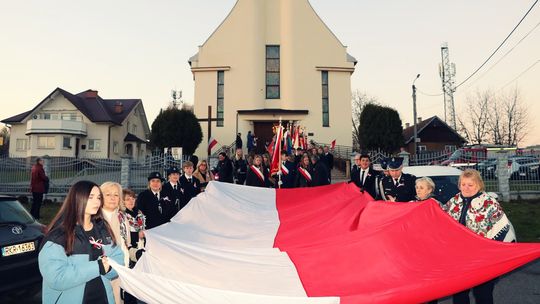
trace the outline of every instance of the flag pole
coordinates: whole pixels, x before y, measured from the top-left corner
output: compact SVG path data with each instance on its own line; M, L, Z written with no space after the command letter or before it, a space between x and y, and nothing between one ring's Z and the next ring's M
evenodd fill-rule
M282 184L281 175L282 177L282 170L281 165L282 167L281 156L281 149L280 149L278 157L279 158L278 177L278 189L280 189ZM279 120L279 127L281 131L282 125L282 118L280 115ZM279 147L282 147L281 142L279 143ZM275 150L274 153L276 152Z

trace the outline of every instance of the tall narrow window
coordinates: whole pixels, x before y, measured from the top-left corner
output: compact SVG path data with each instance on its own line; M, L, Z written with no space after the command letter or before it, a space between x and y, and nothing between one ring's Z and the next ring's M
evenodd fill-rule
M280 99L280 47L274 45L272 46L266 46L266 99Z
M224 120L223 122L224 116L224 71L218 71L217 78L217 118L223 120L219 120L215 123L217 127L223 127L224 125Z
M322 78L322 123L323 127L329 127L329 99L328 78L328 71L323 71L321 72Z

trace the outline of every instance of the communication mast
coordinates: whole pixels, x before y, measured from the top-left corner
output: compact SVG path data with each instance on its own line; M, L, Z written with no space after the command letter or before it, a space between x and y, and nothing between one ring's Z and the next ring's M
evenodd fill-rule
M456 71L455 64L450 62L448 45L446 42L441 45L441 52L442 62L439 66L439 72L442 82L442 88L444 96L444 112L445 122L451 127L455 130L457 130L454 102L455 82L455 77Z
M180 90L171 90L172 103L173 107L178 108L183 104L182 95L182 91Z

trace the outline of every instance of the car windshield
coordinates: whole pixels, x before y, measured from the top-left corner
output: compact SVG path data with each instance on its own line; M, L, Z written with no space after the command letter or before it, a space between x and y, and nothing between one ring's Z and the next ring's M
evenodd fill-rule
M458 185L458 180L459 176L431 176L430 178L434 181L435 185L434 195L437 200L443 204L446 204L450 198L459 193Z
M0 203L0 224L9 223L31 224L34 220L25 208L16 200L2 200Z

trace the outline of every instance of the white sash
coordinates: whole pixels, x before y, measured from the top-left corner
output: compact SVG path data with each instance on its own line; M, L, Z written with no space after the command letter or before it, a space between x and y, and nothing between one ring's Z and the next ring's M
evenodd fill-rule
M301 167L300 168L299 166L300 172L308 182L311 182L312 180L310 173L305 169Z
M251 169L257 176L263 183L265 181L264 176L261 170L258 168L252 165L250 167Z
M284 175L288 175L289 173L289 169L284 165L286 164L282 164L281 167L282 172Z

